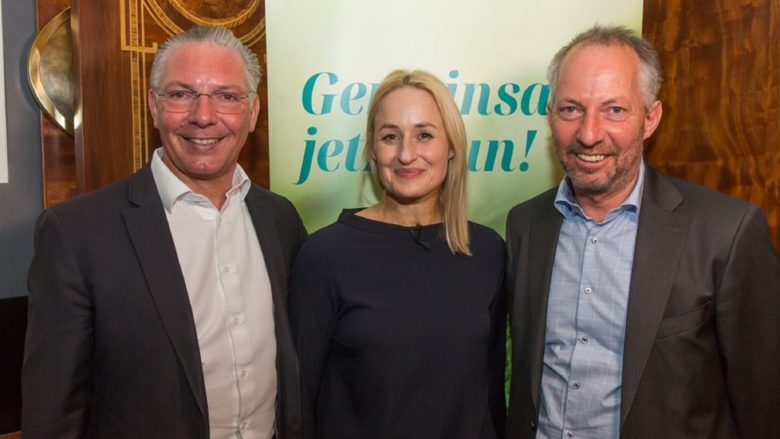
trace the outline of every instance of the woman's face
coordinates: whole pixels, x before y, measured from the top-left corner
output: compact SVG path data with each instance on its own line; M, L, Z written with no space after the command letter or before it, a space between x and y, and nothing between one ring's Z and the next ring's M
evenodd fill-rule
M433 98L427 91L407 86L387 94L379 104L375 117L372 156L376 161L377 175L386 195L401 204L437 203L441 187L447 175L449 159L453 156L440 113Z

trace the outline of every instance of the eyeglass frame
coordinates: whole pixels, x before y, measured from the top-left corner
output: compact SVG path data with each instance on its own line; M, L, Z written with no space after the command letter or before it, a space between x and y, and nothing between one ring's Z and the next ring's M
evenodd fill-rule
M209 100L214 106L215 112L222 114L242 114L246 109L246 107L241 108L240 111L220 111L219 104L213 99L217 96L222 95L234 95L239 99L235 104L246 104L245 99L249 99L253 95L258 94L254 91L249 91L243 94L239 94L228 91L217 91L209 93L204 93L191 90L174 90L165 92L157 91L152 92L156 97L160 99L162 110L169 113L187 113L192 111L196 102L203 96L207 96ZM169 98L171 93L183 93L193 98L186 108L183 107L179 110L171 110L164 107L166 101L170 104Z

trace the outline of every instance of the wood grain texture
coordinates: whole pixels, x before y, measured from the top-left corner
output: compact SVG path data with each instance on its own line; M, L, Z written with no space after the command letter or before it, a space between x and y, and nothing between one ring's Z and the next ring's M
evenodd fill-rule
M73 139L58 126L42 114L41 119L42 164L44 207L48 207L76 195L76 180L75 147Z
M130 4L141 5L133 0L102 2L72 0L72 22L74 38L76 77L76 114L82 117L76 121L75 134L76 172L78 192L89 191L130 175L148 160L152 150L162 145L146 107L146 93L153 54L134 52L121 45L131 31L122 32L122 26L130 27L126 22L122 24L120 9L124 7L125 17L132 16L139 47L151 47L169 37L171 25L185 30L195 24L166 1L152 2L158 9L143 6L130 13ZM252 180L267 187L269 179L268 162L267 91L264 79L257 90L262 104L255 132L251 134L239 158L239 162ZM259 2L259 6L245 22L237 24L233 29L238 34L242 27L255 26L264 18L263 2ZM265 58L265 37L250 47L257 53L263 67ZM133 142L140 131L143 142L141 154L134 150ZM194 9L190 12L223 14L225 10L209 8L203 11ZM153 14L164 12L166 22ZM140 68L140 74L134 74L132 68ZM229 0L220 0L227 6ZM139 96L138 88L143 89Z
M119 2L101 2L73 0L71 22L73 31L76 78L75 90L76 98L76 118L75 127L77 186L80 193L95 189L116 180L129 176L133 171L131 140L132 127L130 113L130 96L128 87L130 83L129 62L120 52L120 42Z
M660 96L664 106L663 122L646 147L646 157L649 163L665 172L718 190L762 206L768 218L776 248L780 248L780 98L780 0L644 0L643 34L657 48L665 76Z

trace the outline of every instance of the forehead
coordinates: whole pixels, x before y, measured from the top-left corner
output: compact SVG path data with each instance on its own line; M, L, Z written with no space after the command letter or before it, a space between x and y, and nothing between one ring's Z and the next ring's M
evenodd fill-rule
M619 90L623 88L638 89L639 85L638 81L640 66L640 61L638 56L630 46L615 42L610 44L594 43L585 43L574 47L571 51L562 61L559 74L559 92L588 85L595 86L599 85Z
M201 85L234 86L243 87L247 85L244 63L238 52L223 46L206 42L187 43L171 50L165 64L162 79L162 86L172 83L178 83L196 86Z
M437 105L433 97L428 91L410 86L403 86L387 94L378 105L376 119L383 118L412 117L424 119L429 122L442 119Z

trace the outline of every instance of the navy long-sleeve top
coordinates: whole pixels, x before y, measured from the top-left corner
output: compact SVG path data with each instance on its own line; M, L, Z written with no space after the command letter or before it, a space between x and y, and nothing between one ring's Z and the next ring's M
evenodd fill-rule
M302 384L305 437L323 439L398 439L491 439L502 436L504 414L503 392L505 323L504 242L493 230L470 222L471 256L452 255L444 239L441 224L418 227L406 227L365 219L346 209L337 222L311 235L302 247L292 272L289 313L299 359Z

